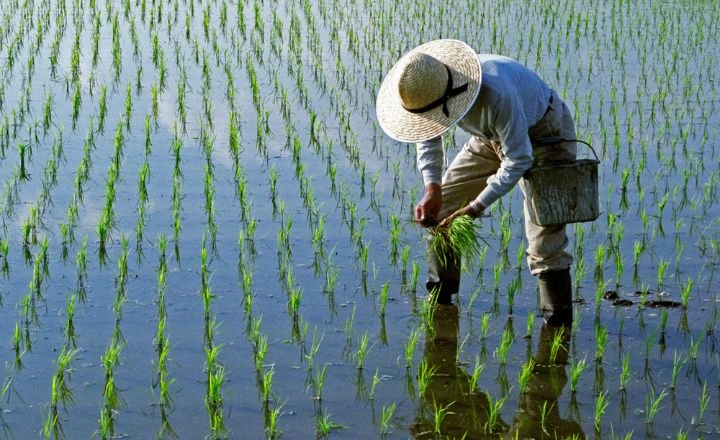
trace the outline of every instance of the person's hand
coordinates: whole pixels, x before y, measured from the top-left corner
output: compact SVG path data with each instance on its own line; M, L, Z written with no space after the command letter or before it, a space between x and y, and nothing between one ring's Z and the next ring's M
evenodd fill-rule
M474 219L480 217L485 209L482 208L478 211L471 203L459 209L454 212L449 216L442 220L440 224L441 227L446 227L450 225L454 219L461 216L466 215Z
M415 208L415 219L424 227L429 227L437 224L437 217L440 211L442 204L442 193L441 186L435 183L428 183L425 188L425 194Z

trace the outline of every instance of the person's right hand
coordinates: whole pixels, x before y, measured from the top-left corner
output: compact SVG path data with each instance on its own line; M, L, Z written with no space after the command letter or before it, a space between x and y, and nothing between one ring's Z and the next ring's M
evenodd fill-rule
M440 211L442 204L442 193L441 186L435 183L428 183L425 188L425 194L415 208L415 218L422 226L427 227L437 224L437 217Z

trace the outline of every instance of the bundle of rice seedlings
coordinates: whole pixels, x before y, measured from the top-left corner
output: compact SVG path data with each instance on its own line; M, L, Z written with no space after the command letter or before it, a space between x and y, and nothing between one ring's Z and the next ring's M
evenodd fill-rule
M474 219L469 216L464 215L455 218L453 221L445 225L439 225L431 229L432 238L431 247L440 260L441 264L446 265L446 257L457 258L463 257L471 258L479 256L482 248L481 242L488 245L479 235L480 224L474 222Z

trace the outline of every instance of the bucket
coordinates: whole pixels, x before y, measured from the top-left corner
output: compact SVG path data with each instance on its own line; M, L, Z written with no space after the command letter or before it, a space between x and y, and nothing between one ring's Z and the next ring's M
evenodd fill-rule
M560 142L572 141L585 144L591 149L596 159L580 159L572 161L538 163L525 173L520 183L526 198L530 218L536 225L547 226L592 221L599 218L598 170L599 159L591 145L579 140L569 140L561 139Z

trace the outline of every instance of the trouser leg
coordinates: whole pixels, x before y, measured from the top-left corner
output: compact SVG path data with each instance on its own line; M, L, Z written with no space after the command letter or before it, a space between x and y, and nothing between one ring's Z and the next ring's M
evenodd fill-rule
M487 183L487 178L495 174L500 165L500 160L495 151L480 139L473 136L456 156L443 177L442 192L443 204L439 215L440 219L445 218L475 198L485 187ZM428 243L428 275L426 286L429 291L434 294L438 302L445 303L451 302L451 295L458 292L460 282L461 264L461 255L448 254L444 255L437 255L434 249Z
M569 325L572 321L572 305L571 282L569 268L572 262L572 255L567 252L568 242L565 225L541 226L532 222L529 215L527 200L524 204L526 238L528 238L527 261L532 274L539 276L538 287L540 298L540 306L546 321L552 325ZM576 139L574 124L568 108L555 94L554 104L546 116L537 126L532 134L533 138L560 136L569 139ZM576 155L576 145L573 141L549 147L534 148L533 153L538 160L548 159L553 160L574 159Z

